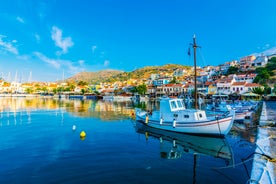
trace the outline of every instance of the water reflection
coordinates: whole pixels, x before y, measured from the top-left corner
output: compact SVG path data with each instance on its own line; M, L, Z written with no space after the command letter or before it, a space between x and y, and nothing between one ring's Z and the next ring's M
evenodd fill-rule
M5 116L7 117L12 116L15 118L25 113L28 115L28 121L31 122L31 114L38 110L57 111L63 112L67 112L75 116L84 117L91 117L98 118L102 120L112 120L125 119L131 117L134 113L133 107L131 102L127 101L123 102L113 102L105 101L97 100L99 101L91 100L82 100L60 99L38 98L26 99L28 98L0 98L0 106L1 120Z
M166 131L153 128L144 125L141 123L137 122L135 127L137 132L144 135L148 141L149 136L160 139L160 157L167 159L176 159L180 158L184 154L201 154L211 156L217 158L223 159L227 165L232 164L233 158L232 151L226 139L224 138L213 137L197 136Z
M171 132L157 129L146 126L136 121L135 126L136 132L140 134L145 135L146 140L150 142L151 138L155 139L159 139L160 149L160 157L167 160L180 159L181 163L185 164L188 169L190 166L190 171L185 173L185 177L188 181L190 177L193 183L210 183L206 181L208 181L212 176L216 176L216 178L212 178L213 181L224 183L232 182L229 178L233 177L226 176L223 171L222 173L220 168L227 168L233 171L238 168L235 167L234 154L230 145L230 144L226 138L198 136L191 135Z

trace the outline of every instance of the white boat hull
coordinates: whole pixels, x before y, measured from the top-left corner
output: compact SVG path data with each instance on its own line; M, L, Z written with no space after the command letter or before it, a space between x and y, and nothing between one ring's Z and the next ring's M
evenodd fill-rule
M224 118L216 119L217 118L210 119L207 121L196 121L192 122L184 121L163 121L159 119L154 119L149 116L148 117L144 111L138 111L140 110L136 111L136 120L145 124L150 127L176 132L194 134L210 135L219 136L224 136L228 134L232 127L234 119L233 116L229 116Z

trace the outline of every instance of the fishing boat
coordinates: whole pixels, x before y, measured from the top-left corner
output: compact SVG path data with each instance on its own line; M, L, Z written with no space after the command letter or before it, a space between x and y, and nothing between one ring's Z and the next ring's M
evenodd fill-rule
M166 97L160 98L160 109L152 112L146 111L139 108L135 109L136 116L136 120L145 124L150 127L165 130L176 132L194 134L198 134L216 136L223 136L227 135L232 128L235 114L234 110L227 111L227 112L220 116L211 117L207 116L205 110L199 110L197 107L198 102L197 101L196 61L196 48L198 47L196 43L196 38L195 35L193 39L194 57L194 67L195 93L195 97L194 101L195 105L195 108L185 108L183 99L177 98L172 98Z

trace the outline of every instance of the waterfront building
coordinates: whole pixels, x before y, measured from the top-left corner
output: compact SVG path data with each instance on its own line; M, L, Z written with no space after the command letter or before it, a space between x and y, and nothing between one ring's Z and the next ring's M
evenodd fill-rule
M156 86L161 86L165 84L167 84L173 79L170 77L168 78L160 78L153 80L153 85Z
M244 88L245 92L245 93L250 92L251 92L253 88L261 87L262 86L256 83L246 83Z
M228 75L230 76L219 79L215 81L217 89L217 93L230 94L231 92L231 87L234 82L236 82L235 79L233 75Z
M240 59L239 63L240 67L239 65L240 70L245 71L251 68L253 63L256 58L256 56L252 55L251 56L247 56Z
M185 83L184 87L183 85L184 90L184 94L185 93L191 94L194 89L194 82L189 82Z
M160 74L151 74L150 79L150 80L154 80L160 78Z
M223 64L219 65L221 73L224 74L226 74L228 70L230 67L231 66L237 66L238 63L237 60L232 60L234 61L226 62Z
M155 86L151 84L152 85L148 85L147 87L147 91L146 94L150 97L155 98L156 96L156 86Z
M174 69L173 76L177 77L181 77L184 76L185 72L186 74L186 70L184 69L176 69L175 71Z
M253 74L253 73L251 74L246 74L234 75L235 80L236 82L240 82L253 83L254 80L257 75L258 74Z
M217 88L215 84L210 82L206 82L207 84L205 85L208 85L207 92L208 95L213 95L217 93Z
M252 66L255 67L264 67L268 62L268 57L266 56L257 56L257 58L253 61Z
M178 96L184 93L184 89L183 86L185 85L181 84L166 84L162 86L163 88L163 93L164 91L165 95L170 96Z

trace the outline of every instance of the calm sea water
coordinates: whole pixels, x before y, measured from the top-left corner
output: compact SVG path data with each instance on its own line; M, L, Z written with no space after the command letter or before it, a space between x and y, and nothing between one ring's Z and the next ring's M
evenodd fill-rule
M222 183L227 184L240 183L245 184L250 177L253 155L255 148L255 130L245 131L240 128L233 128L230 134L223 139L173 134L150 129L136 123L133 119L134 105L130 102L115 102L70 100L3 98L0 101L1 114L0 123L0 183L91 183L159 183ZM82 140L79 135L81 131L86 131L86 138ZM76 130L71 129L75 124Z

